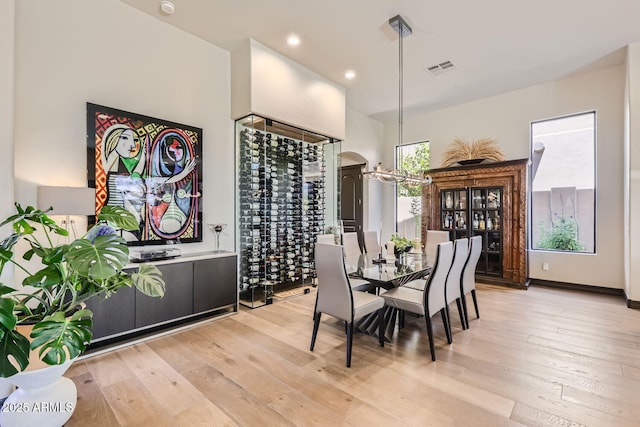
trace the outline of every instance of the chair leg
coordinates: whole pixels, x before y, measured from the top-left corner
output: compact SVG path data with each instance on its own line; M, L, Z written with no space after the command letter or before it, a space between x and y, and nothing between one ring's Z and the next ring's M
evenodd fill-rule
M468 326L467 325L466 321L462 307L461 299L459 297L456 301L457 306L461 323L463 330L466 330Z
M316 308L317 310L317 304L318 300L317 295L317 291L316 293L316 297L314 307L313 318L315 321L315 317L317 313Z
M445 327L447 332L448 332L448 341L450 345L452 342L452 336L451 319L448 305L445 305L444 309L445 311L446 319L446 323Z
M384 307L379 310L378 311L379 333L379 343L381 347L384 347L385 335L385 330L384 311Z
M310 347L310 351L313 351L316 339L321 317L321 312L315 312L314 315L314 324L311 342Z
M479 313L477 301L476 294L476 290L474 289L470 291L472 292L471 293L473 300L476 313L476 316L479 320Z
M398 309L399 320L398 321L399 325L399 329L400 329L404 328L405 324L405 311L400 309Z
M447 341L450 345L452 342L452 335L450 323L449 324L448 312L449 311L444 308L440 310L440 313L443 321L443 325L445 329L445 333L447 338Z
M349 368L351 364L352 344L353 326L353 322L349 322L351 323L347 323L347 348L346 363L346 367L348 367Z
M466 302L466 297L463 293L461 296L461 300L464 313L465 323L466 321L466 327L469 328L469 319L468 310Z
M435 350L433 335L433 331L430 314L426 313L425 315L427 332L428 334L428 338L429 342L432 361L436 361Z

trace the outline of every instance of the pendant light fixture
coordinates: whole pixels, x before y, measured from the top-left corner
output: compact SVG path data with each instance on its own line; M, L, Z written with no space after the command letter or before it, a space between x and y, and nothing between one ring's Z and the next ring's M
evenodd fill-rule
M412 34L412 29L400 15L398 15L388 20L389 25L398 33L399 43L399 105L398 128L398 146L402 148L403 142L403 38ZM417 176L409 174L406 171L394 169L384 169L380 161L371 171L363 171L363 176L368 179L377 179L382 182L387 183L403 183L406 185L427 185L432 183L431 175ZM401 148L400 153L399 164L402 164L403 154Z

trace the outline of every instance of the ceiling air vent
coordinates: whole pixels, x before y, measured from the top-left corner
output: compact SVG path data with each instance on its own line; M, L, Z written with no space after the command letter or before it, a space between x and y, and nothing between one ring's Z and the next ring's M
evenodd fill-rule
M426 68L428 72L435 76L443 73L446 72L454 70L455 68L454 64L450 61L444 61L444 62L431 66L430 66Z

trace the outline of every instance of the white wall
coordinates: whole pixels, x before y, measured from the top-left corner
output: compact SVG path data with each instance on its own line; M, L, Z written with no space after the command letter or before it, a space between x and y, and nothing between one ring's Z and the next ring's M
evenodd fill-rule
M342 144L342 152L356 153L363 157L367 162L366 166L369 170L381 159L383 143L383 127L382 123L348 107L346 110L346 137ZM378 230L382 217L380 208L382 203L382 188L383 184L376 181L371 182L365 179L363 182L363 230Z
M14 92L13 87L14 65L14 16L15 4L14 0L2 0L0 4L0 154L0 203L0 222L13 213L14 194L13 187L13 112ZM0 282L8 283L13 273L12 265L7 264L1 277ZM0 229L0 240L11 234L11 228L6 226Z
M182 253L197 252L214 249L214 236L206 227L207 222L234 224L234 154L233 123L230 117L230 57L229 53L116 0L91 1L77 0L42 1L22 0L16 3L15 124L15 199L23 204L36 204L36 185L86 186L86 101L203 128L203 243L183 244ZM221 248L234 249L233 231L221 236ZM7 201L3 193L1 207L5 209ZM0 21L6 20L4 10L0 10ZM0 108L5 109L5 99L1 97ZM6 160L0 155L3 173ZM3 25L2 46L7 28Z
M497 140L507 159L529 158L529 127L531 121L591 110L597 110L597 232L596 239L597 253L592 255L578 254L566 254L538 251L529 253L529 276L533 278L614 288L623 288L623 181L622 176L623 154L623 104L625 80L625 68L621 65L552 82L404 119L404 141L431 140L432 167L439 167L443 153L455 137L468 138L491 137ZM397 123L389 122L385 124L385 141L394 141L385 145L385 155L388 164L393 161L393 146L396 142ZM385 194L385 224L394 213L389 207L393 202L393 194ZM550 263L550 271L541 271L542 262Z
M15 7L14 0L2 0L0 4L0 154L0 196L0 221L5 218L13 212L13 113L14 91L13 87L14 71L14 13ZM10 231L0 230L0 237L8 235Z
M625 292L628 298L635 301L640 301L640 121L638 117L640 113L640 42L628 46L627 57L627 72L625 104L625 151L626 155L624 171L625 177L625 226L624 230L625 260Z
M341 140L345 138L345 89L303 66L283 56L254 40L248 40L232 53L234 57L233 81L234 93L232 112L234 119L253 113L302 128L314 132ZM246 87L250 88L250 103L247 104ZM235 98L236 90L242 97ZM250 71L246 70L246 65L250 65ZM246 58L236 59L238 55ZM246 55L250 56L248 61Z

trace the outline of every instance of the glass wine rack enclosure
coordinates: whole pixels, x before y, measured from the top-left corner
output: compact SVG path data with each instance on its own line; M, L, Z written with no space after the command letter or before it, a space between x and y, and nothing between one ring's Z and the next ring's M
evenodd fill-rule
M325 233L327 228L338 224L339 200L339 164L340 141L255 115L251 115L236 121L237 196L239 267L239 296L241 304L254 308L271 303L274 297L291 294L300 288L315 283L314 250L317 235Z

